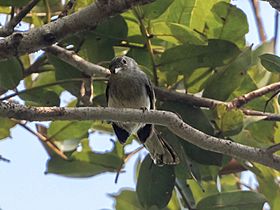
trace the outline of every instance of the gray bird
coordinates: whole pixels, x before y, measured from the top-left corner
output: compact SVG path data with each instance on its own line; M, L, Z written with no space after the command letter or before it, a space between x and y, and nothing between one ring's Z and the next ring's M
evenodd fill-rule
M108 107L121 108L131 108L147 110L155 109L155 96L153 87L147 75L141 70L136 61L129 57L125 56L117 57L112 60L109 67L111 74L106 91L106 95ZM129 136L132 134L136 134L139 140L146 148L149 152L151 157L156 165L173 164L179 164L179 158L173 148L155 131L153 124L135 123L112 122L112 126L117 137L120 143L124 144Z

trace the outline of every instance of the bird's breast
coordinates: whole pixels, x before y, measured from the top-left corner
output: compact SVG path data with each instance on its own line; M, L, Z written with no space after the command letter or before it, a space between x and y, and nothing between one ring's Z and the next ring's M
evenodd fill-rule
M147 107L145 108L150 109L150 100L147 93L145 85L145 83L138 78L136 77L130 76L132 77L124 77L114 78L110 79L110 84L108 102L108 106L110 107L121 108L135 108L137 109Z

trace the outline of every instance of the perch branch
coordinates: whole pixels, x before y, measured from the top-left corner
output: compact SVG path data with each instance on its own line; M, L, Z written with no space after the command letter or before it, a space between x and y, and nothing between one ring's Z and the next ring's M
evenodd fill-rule
M174 113L166 111L159 111L155 110L147 111L143 113L142 110L128 109L117 109L113 108L91 107L70 108L52 107L27 107L23 105L11 103L0 102L0 116L3 117L14 118L19 120L38 121L67 120L104 120L126 122L142 122L165 126L172 132L183 139L197 146L207 150L216 152L231 156L235 158L246 160L259 163L278 170L280 171L280 156L275 154L267 153L266 149L258 148L247 146L227 140L210 136L198 130L193 128L184 122Z

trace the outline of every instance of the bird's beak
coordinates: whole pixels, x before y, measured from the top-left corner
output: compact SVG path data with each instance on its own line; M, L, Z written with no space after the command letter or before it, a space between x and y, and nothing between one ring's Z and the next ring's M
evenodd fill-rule
M114 69L114 73L116 74L123 68L119 67Z

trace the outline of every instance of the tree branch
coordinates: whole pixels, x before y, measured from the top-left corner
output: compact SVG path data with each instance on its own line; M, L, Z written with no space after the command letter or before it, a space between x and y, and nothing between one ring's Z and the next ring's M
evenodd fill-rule
M264 28L261 17L260 16L259 8L259 4L258 0L251 0L251 2L254 12L255 20L257 24L257 28L259 33L259 37L261 42L265 42L266 41L266 37L265 33Z
M91 77L97 75L95 74L107 76L110 75L110 70L103 67L92 63L87 61L78 55L74 52L73 51L69 51L63 48L56 45L53 45L53 46L45 48L44 50L47 52L52 54L58 57L62 60L75 67L84 73Z
M0 30L0 35L1 37L5 37L13 33L16 26L31 10L40 0L31 0L19 13L3 26Z
M228 107L231 108L235 107L238 108L239 108L245 104L256 98L264 95L270 92L276 91L280 89L280 82L277 82L263 87L248 93L244 95L238 97L234 99L230 102L228 103Z
M80 11L47 24L39 28L33 28L27 32L18 32L11 35L0 41L0 59L9 58L9 57L21 55L27 53L31 53L60 41L68 36L72 35L79 32L90 30L94 29L96 26L109 17L125 11L136 5L146 4L151 2L155 0L98 0L88 6L80 10Z
M256 90L234 99L230 102L224 102L212 99L205 98L199 97L185 93L179 93L175 91L169 91L159 87L154 87L156 98L161 101L170 101L183 103L199 107L204 107L214 109L218 104L222 104L226 105L230 108L238 108L242 106L252 100L265 94L269 92L278 90L280 87L280 82L278 83L274 83ZM82 72L90 76L93 75L98 74L106 76L106 77L110 75L110 71L105 68L91 63L85 60L78 55L71 51L67 51L67 50L58 46L53 46L48 48L50 52L54 54L64 61L74 66ZM276 121L280 121L280 115L269 113L265 113L251 110L243 109L243 113L247 115L260 116L264 116L265 120Z
M68 160L67 156L57 147L55 143L54 143L50 140L41 134L37 132L34 131L25 124L21 122L18 122L19 125L34 135L43 143L55 153L62 158L66 160Z
M154 110L143 112L142 110L128 109L117 109L113 108L91 107L71 108L51 107L27 107L22 105L11 103L0 102L0 116L3 117L13 118L21 120L36 121L67 120L103 120L127 122L142 122L155 124L165 126L172 132L183 139L195 145L204 149L220 153L231 156L235 158L242 159L250 161L257 162L280 171L280 156L273 154L267 153L265 149L258 148L247 146L227 140L210 136L198 130L193 128L184 122L174 113L166 111L158 111Z

